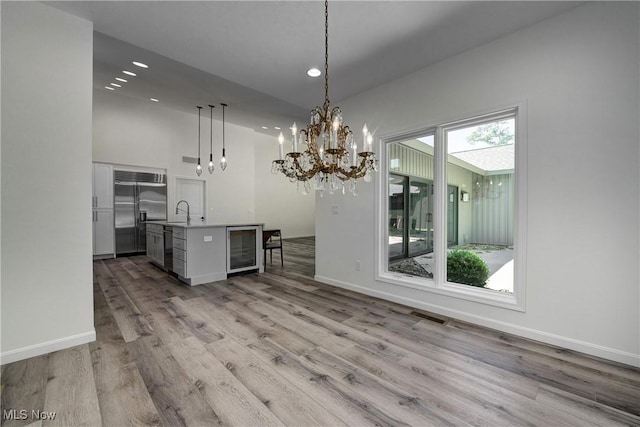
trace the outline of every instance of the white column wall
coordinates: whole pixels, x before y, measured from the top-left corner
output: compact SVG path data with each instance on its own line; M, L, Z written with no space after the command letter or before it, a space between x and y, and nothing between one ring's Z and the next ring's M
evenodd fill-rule
M630 364L640 366L639 217L640 170L639 129L639 6L637 2L619 3L600 2L587 4L354 97L340 104L348 124L356 128L366 121L378 136L391 135L519 103L527 105L528 171L528 218L527 229L526 312L519 312L376 281L374 276L375 212L374 185L361 184L359 197L328 196L316 198L316 276L324 281L517 334ZM362 260L361 272L355 269L354 260ZM331 214L333 205L339 205L340 214Z
M91 128L93 29L91 23L36 2L2 2L1 43L2 112L1 205L2 262L1 271L1 346L2 364L94 340L93 313L91 189Z

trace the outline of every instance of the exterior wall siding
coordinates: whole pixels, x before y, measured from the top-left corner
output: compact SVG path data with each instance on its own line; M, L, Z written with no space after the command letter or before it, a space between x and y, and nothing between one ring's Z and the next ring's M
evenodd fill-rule
M514 174L507 174L484 176L473 173L473 191L471 196L473 223L471 238L471 243L513 246L514 214Z

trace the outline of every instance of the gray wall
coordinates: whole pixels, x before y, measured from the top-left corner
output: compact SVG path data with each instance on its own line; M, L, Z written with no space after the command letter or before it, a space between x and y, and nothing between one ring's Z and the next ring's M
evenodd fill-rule
M2 363L9 362L94 340L93 313L91 197L92 193L91 150L91 130L93 31L91 23L36 2L2 2L1 49L2 55L1 68L2 149L1 168L2 197L1 336Z

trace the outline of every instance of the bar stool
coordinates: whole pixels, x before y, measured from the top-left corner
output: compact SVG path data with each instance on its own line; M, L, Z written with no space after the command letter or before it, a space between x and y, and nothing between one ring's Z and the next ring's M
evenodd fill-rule
M284 266L283 259L283 248L281 230L279 229L273 229L269 230L263 230L263 239L264 261L264 267L266 271L266 254L268 249L270 253L270 262L272 265L272 257L274 249L280 249L281 264L282 268Z

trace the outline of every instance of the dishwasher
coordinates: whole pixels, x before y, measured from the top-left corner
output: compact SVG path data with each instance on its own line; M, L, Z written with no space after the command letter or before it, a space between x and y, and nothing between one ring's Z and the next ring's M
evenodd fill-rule
M164 226L164 266L169 272L173 271L173 256L172 227L168 226Z

